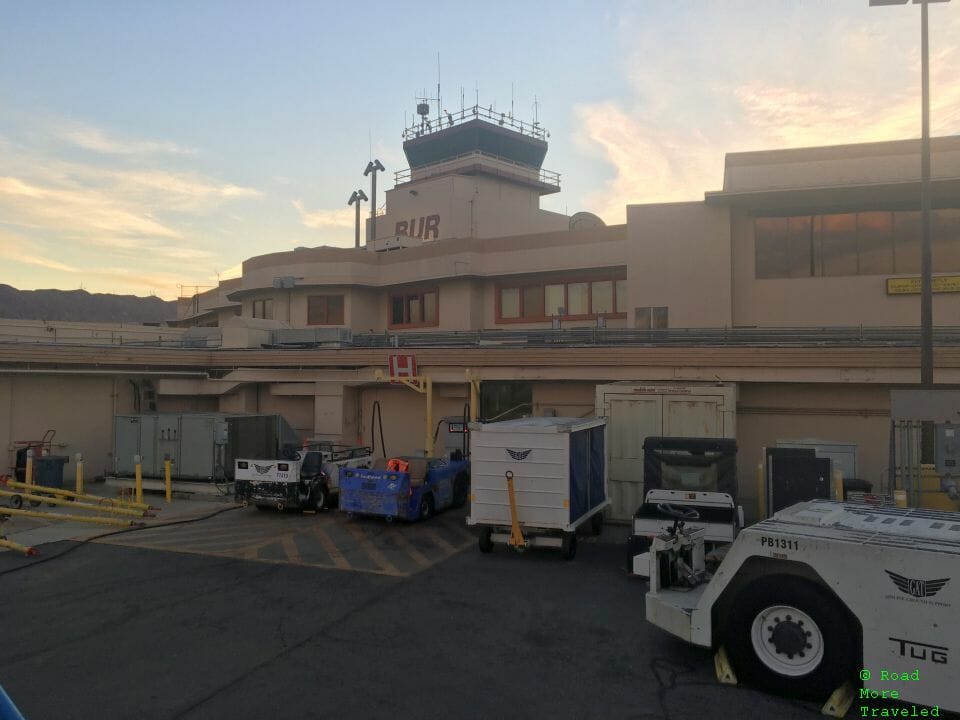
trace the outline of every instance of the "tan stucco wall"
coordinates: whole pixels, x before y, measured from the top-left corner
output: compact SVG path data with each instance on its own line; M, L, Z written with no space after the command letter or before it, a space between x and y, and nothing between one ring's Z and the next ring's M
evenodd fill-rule
M901 141L737 153L731 153L726 156L723 190L728 192L763 191L774 189L789 189L916 181L919 173L920 140L905 140ZM953 137L932 138L931 151L935 157L931 165L931 174L934 179L960 177L960 138Z
M755 273L754 219L737 212L732 219L733 269L733 324L738 326L783 327L854 326L915 326L919 324L919 295L886 295L886 278L894 275L792 278L788 279L756 279ZM935 325L954 326L960 324L960 293L935 293L933 307Z
M738 468L743 505L749 518L756 519L757 507L756 468L762 457L762 448L775 446L778 440L793 440L810 438L854 443L858 446L857 459L858 474L860 478L874 483L874 489L879 491L881 479L886 480L889 434L889 388L884 386L802 385L762 385L740 384L739 389L737 424Z
M384 443L389 455L396 455L416 453L423 449L425 437L425 401L423 396L410 389L385 385L379 385L374 387L364 387L359 394L361 406L359 418L364 444L370 444L370 425L374 400L380 402L383 422ZM434 389L433 423L432 434L439 419L446 415L461 416L464 404L468 400L466 383L454 385L437 385ZM380 439L379 426L375 429L376 441L379 456Z
M635 307L668 307L668 322L670 328L689 328L722 327L731 325L731 260L728 212L726 208L710 207L701 202L649 205L632 205L627 207L628 229L628 295L629 299L628 326L633 328Z
M377 218L377 237L396 236L397 222L415 220L419 230L419 217L439 215L438 239L473 237L490 237L569 229L569 218L565 215L539 209L540 195L535 190L481 176L447 175L404 184L386 192L387 213Z
M56 431L53 440L53 454L71 457L64 471L65 483L72 483L75 471L73 456L78 452L84 455L85 475L89 478L112 470L112 427L114 411L114 392L116 387L117 413L132 412L132 394L130 384L125 379L114 380L108 377L82 376L4 376L0 373L0 443L4 450L1 473L9 473L14 461L15 441L41 439L49 428Z

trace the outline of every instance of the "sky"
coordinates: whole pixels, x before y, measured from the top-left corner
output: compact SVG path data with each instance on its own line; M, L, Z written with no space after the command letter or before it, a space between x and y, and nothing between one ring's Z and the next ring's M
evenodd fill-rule
M915 138L920 136L920 7L868 7L868 0L592 0L332 3L313 0L163 0L0 0L0 282L22 289L57 288L177 298L239 275L244 258L303 246L353 246L354 211L346 203L354 189L370 189L363 171L372 157L386 165L377 189L393 187L393 173L405 169L401 133L414 115L417 96L435 97L439 78L442 108L455 111L478 102L529 121L536 115L551 137L544 168L560 173L562 192L543 198L542 208L564 213L591 210L610 224L625 222L627 204L702 199L704 192L721 188L726 152ZM960 0L930 5L931 125L933 136L960 134Z

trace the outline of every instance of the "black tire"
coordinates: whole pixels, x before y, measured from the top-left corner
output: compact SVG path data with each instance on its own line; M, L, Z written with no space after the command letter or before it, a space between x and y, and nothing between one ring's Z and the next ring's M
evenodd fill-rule
M419 510L419 520L426 520L433 516L435 508L432 495L426 494L421 499Z
M494 545L492 538L492 528L486 527L480 531L479 540L479 548L482 553L488 553L492 552Z
M309 499L309 509L315 510L318 513L322 512L327 507L329 500L329 491L325 484L317 484L311 492Z
M451 508L459 508L465 505L467 501L469 493L469 476L465 473L461 473L456 476L453 483L452 498Z
M601 535L604 523L603 512L601 511L594 514L591 518L591 531L594 536L598 536Z
M9 497L9 506L13 509L21 509L23 505L23 499L20 495L16 494Z
M571 560L575 557L577 549L577 537L575 532L565 532L562 537L561 552L561 557L565 560Z
M28 501L30 506L35 508L41 505L41 501L35 500L31 500L29 501Z
M767 691L812 700L823 700L845 681L854 677L859 655L855 621L833 595L813 582L791 575L775 575L758 579L746 586L735 598L731 617L724 634L724 641L737 676Z

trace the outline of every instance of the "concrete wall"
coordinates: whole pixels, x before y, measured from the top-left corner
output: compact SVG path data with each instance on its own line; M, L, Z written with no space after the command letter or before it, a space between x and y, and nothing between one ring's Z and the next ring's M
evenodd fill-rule
M730 223L727 209L710 207L701 202L628 206L628 327L634 327L634 309L638 307L668 307L668 327L685 328L725 327L732 324Z

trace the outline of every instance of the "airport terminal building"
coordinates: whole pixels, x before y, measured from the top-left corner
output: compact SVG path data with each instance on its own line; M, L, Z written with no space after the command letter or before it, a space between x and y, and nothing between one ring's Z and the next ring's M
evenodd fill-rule
M612 484L640 463L642 440L629 428L648 425L657 412L664 434L709 432L709 422L682 408L723 390L728 430L738 440L741 496L748 515L755 511L755 471L764 447L811 437L856 445L857 475L878 485L886 480L890 434L889 390L919 382L919 140L727 154L722 188L694 202L629 205L624 225L608 226L587 211L568 216L540 209L540 197L560 190L560 176L542 168L548 147L543 129L475 108L407 130L404 148L410 167L396 174L383 211L366 222L362 247L303 247L248 258L241 277L181 301L180 317L171 327L147 328L5 321L0 331L0 441L8 444L55 427L66 453L83 452L91 469L112 469L112 417L129 411L281 412L304 439L370 442L372 406L379 401L387 451L408 453L422 447L425 407L420 395L380 379L390 354L415 355L419 373L433 378L435 417L461 414L469 396L468 375L479 380L483 420L520 414L588 416L603 410L598 387L624 381L617 425L607 434ZM960 387L960 137L932 140L935 383ZM639 498L614 490L615 515L630 511Z

